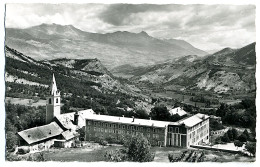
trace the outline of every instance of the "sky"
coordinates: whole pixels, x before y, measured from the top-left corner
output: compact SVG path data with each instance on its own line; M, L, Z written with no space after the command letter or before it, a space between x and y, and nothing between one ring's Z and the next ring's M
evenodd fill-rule
M72 25L84 31L99 33L105 33L119 31L127 31L137 33L143 31L147 32L151 36L157 38L172 39L183 39L200 49L210 52L219 50L226 47L239 48L256 41L255 18L255 11L256 9L254 5L191 5L169 4L164 5L152 4L6 4L6 15L5 26L8 28L27 28L33 26L39 25L43 23L50 24Z

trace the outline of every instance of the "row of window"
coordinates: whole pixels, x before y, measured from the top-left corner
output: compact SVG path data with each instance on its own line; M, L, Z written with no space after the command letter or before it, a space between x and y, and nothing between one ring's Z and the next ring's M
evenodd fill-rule
M204 121L196 125L189 129L188 128L188 132L191 131L195 130L203 125L203 126L207 126L209 124L206 124L210 121L209 120L205 120L207 121Z
M172 128L174 127L169 127L169 132L178 133L179 133L179 128L178 127ZM174 132L174 130L175 130L175 131Z
M195 134L196 131L192 131L194 132L190 133L189 138L191 139L192 138L196 138L194 137L199 138L200 136L200 138L204 137L202 136L208 134L209 130L208 129L203 131L202 131L199 133L197 132L198 135L195 136L196 132Z
M94 127L93 130L97 132L113 133L124 134L130 134L134 133L139 134L137 133L142 134L144 133L139 132L135 132L131 131L123 130L110 129L100 128ZM147 135L148 136L150 136L149 132ZM158 134L154 134L152 135L157 135L160 136Z
M144 127L135 126L120 124L115 124L100 122L94 122L94 126L104 127L113 128L124 129L131 130L151 132L151 131L155 133L159 133L164 131L158 128L154 128ZM90 125L91 125L91 121L88 121L87 124Z
M141 134L145 135L144 134L140 132L135 132L137 133L130 131L120 130L110 129L96 128L94 128L94 131L98 132L111 133L126 134ZM146 135L149 139L152 135L152 137L157 139L159 138L159 134L155 134L151 135L150 134L146 134Z

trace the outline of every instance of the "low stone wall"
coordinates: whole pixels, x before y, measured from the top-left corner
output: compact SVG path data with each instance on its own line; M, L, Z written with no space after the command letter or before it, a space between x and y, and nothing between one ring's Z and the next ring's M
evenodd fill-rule
M190 147L195 148L208 150L219 151L231 153L241 153L241 151L237 150L231 150L219 148L212 147L210 146L206 146L194 145L190 145Z

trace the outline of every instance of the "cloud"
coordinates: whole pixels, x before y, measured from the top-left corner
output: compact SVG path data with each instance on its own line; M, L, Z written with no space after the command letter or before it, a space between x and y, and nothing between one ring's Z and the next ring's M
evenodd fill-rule
M126 31L135 32L146 31L150 35L159 38L174 38L186 40L195 46L204 50L221 49L225 47L241 47L245 44L255 41L255 6L251 5L183 5L169 4L165 5L145 4L58 4L7 4L6 21L6 26L10 27L25 28L45 23L49 24L54 23L64 25L70 24L84 31L102 33L118 31Z

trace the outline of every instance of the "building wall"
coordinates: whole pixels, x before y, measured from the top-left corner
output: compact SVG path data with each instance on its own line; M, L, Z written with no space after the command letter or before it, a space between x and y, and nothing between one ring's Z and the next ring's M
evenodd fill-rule
M61 140L54 141L54 147L61 148L70 148L75 146L75 140L73 139L74 140L63 141L59 141Z
M46 103L46 124L50 123L53 119L55 116L60 115L60 98L59 94L55 95L54 95L47 98Z
M209 143L209 118L205 120L194 126L187 129L187 146L189 147L191 145L200 145L204 143Z
M186 144L187 138L186 140L187 131L185 127L186 126L180 126L170 125L168 126L167 135L167 146L175 146L180 147L184 147L188 146Z
M89 141L93 141L96 137L100 137L105 139L109 137L112 137L118 139L122 137L127 135L138 134L138 133L142 134L148 139L152 146L153 145L162 146L166 146L165 140L166 136L166 132L167 128L165 126L164 128L158 127L147 126L135 125L119 123L110 122L102 121L98 121L87 119L86 118L85 135L85 140Z

